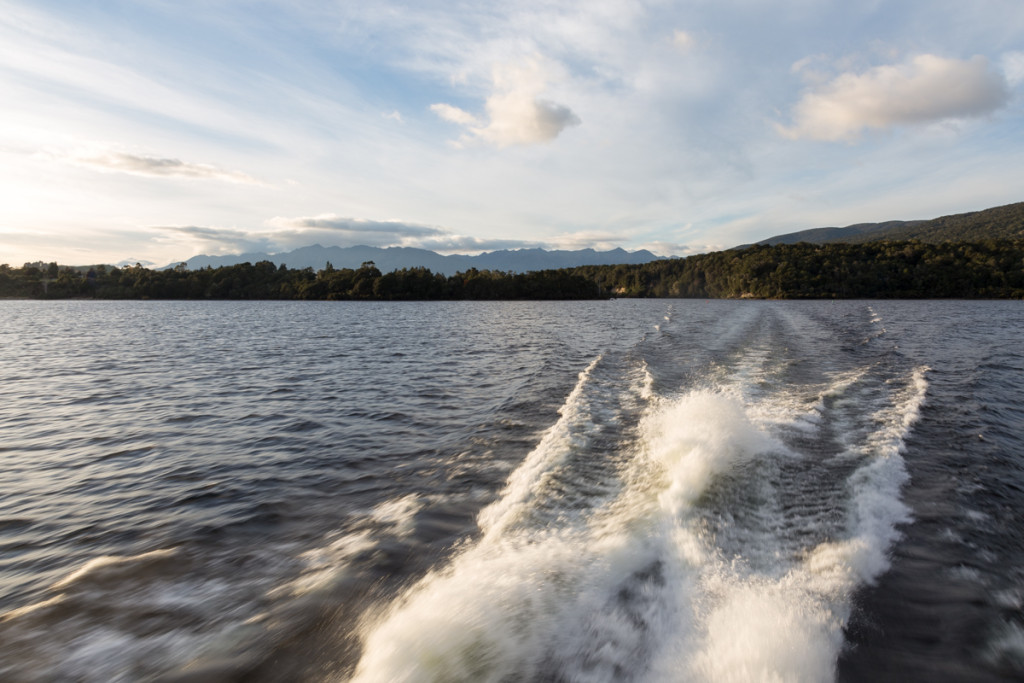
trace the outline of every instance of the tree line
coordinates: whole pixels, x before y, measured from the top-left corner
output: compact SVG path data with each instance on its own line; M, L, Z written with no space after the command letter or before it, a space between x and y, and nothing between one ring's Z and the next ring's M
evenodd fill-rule
M183 265L162 271L136 266L62 267L55 263L26 264L20 268L0 265L0 297L132 299L287 299L326 300L585 299L620 297L756 298L1024 298L1024 239L932 244L913 240L860 243L763 245L657 261L639 265L592 266L518 273L471 269L448 277L425 268L405 268L384 274L370 261L357 268L292 269L265 261L191 271Z
M965 242L927 243L913 240L860 243L759 245L631 266L581 267L572 271L593 281L614 296L639 297L760 298L785 299L858 298L1024 298L1024 240L997 240L972 243Z
M602 294L595 282L565 270L551 270L517 273L473 269L450 276L436 274L425 268L405 268L384 274L371 262L365 262L359 269L326 267L315 272L312 268L292 269L266 261L192 270L181 264L174 268L156 271L139 265L118 268L110 266L70 267L44 263L26 264L20 269L0 264L0 297L39 298L59 299L88 297L102 299L354 300L573 299L601 298Z

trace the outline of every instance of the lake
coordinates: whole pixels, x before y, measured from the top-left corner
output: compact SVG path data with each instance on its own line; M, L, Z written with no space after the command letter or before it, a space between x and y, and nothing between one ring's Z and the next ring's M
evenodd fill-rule
M806 301L619 300L590 302L198 302L0 301L0 677L12 681L794 681L1016 681L1024 676L1024 306L1018 301Z

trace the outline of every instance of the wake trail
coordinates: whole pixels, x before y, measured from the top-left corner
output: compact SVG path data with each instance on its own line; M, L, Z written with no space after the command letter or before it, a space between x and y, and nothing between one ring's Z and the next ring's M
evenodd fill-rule
M499 499L479 514L480 535L397 599L366 618L361 628L363 650L354 681L819 681L832 679L855 589L887 569L887 553L909 515L899 496L907 478L901 455L927 393L927 368L899 368L874 359L793 382L794 331L773 318L758 320L744 317L729 348L696 385L656 393L658 367L647 364L653 357L598 357L582 370L557 419L509 479Z

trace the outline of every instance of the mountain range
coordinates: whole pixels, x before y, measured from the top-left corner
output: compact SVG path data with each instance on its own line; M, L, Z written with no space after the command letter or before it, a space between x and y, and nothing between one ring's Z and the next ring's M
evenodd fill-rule
M473 268L515 273L591 265L641 264L666 258L645 250L630 252L620 248L604 251L591 249L569 250L522 249L492 251L473 256L461 254L444 255L429 250L407 247L325 247L318 244L274 254L256 252L217 256L197 255L184 262L189 269L214 268L248 262L268 261L296 269L310 267L318 271L329 263L336 268L358 268L362 263L371 261L384 273L403 268L424 267L435 273L450 275ZM997 239L1024 239L1024 202L972 212L945 216L928 220L892 221L856 224L844 227L822 227L778 235L756 242L761 245L793 244L803 242L818 244L909 240L913 239L929 243L956 242L979 242Z
M406 247L372 247L368 246L326 247L317 244L282 253L248 253L218 256L198 255L184 262L191 271L210 266L214 268L248 262L270 261L277 265L285 264L288 268L299 269L310 267L316 270L323 269L328 262L335 268L357 268L364 262L372 261L384 273L404 268L425 267L435 273L450 275L471 269L519 272L566 268L589 265L640 264L664 258L646 250L630 252L620 248L607 251L597 251L593 249L567 250L522 249L492 251L473 256L459 254L443 255L429 250Z

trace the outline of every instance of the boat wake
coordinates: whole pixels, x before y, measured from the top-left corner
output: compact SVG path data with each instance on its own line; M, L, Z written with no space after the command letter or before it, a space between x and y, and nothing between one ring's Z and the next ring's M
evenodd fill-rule
M709 366L695 382L674 392L653 390L664 355L642 347L619 358L600 356L582 371L558 418L510 478L500 498L478 515L480 534L395 600L364 617L361 654L354 681L821 681L833 678L854 591L887 569L887 552L909 514L899 495L906 478L901 453L927 391L926 368L899 369L879 356L794 383L791 358L779 357L780 339L737 334L747 340Z

